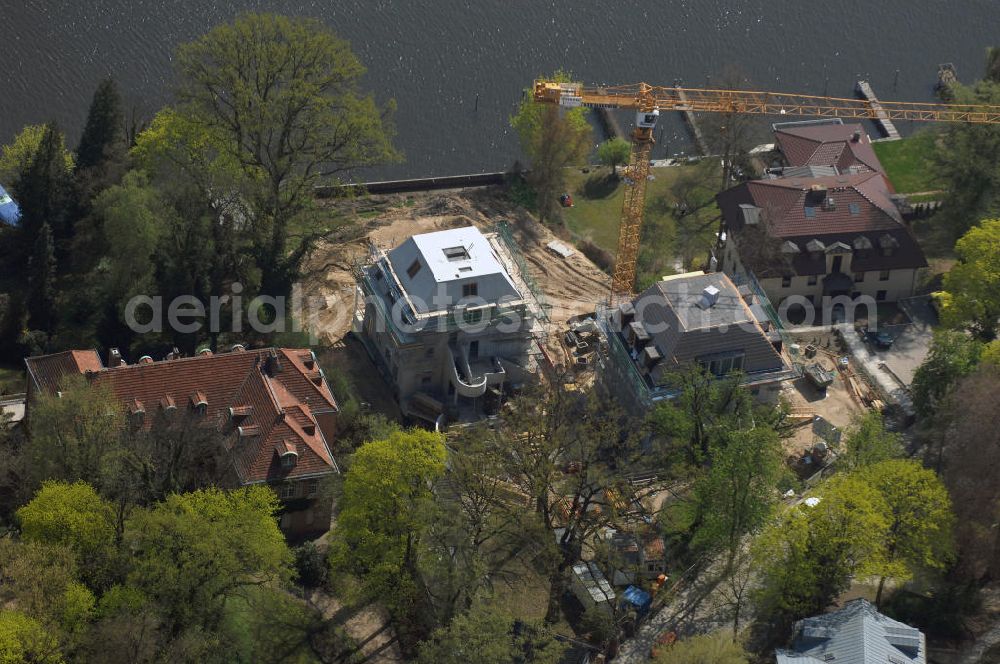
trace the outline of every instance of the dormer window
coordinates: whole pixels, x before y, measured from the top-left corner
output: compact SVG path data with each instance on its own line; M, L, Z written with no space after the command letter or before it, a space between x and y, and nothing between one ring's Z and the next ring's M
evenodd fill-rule
M145 409L143 403L134 397L128 405L128 409L130 417L130 424L135 427L140 427L143 425L145 413Z
M873 246L871 241L866 236L858 236L851 242L858 258L867 258Z
M252 413L252 406L235 406L229 408L229 416L233 424L238 424L242 422Z
M208 401L204 393L200 391L193 392L189 398L192 409L199 415L205 415L207 412Z
M890 234L886 233L879 238L879 244L883 256L888 257L893 255L895 249L899 247L899 243L897 239Z
M277 446L276 451L278 453L281 467L285 469L290 469L295 467L297 463L298 457L297 449L294 443L290 441L285 441Z
M813 260L817 260L821 258L826 249L826 245L817 239L813 239L806 244L806 248Z

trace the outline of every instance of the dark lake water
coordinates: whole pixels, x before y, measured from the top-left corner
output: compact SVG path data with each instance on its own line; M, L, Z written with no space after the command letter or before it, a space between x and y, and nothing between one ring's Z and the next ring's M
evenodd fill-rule
M133 104L149 113L168 101L174 48L246 9L318 17L348 40L369 70L365 84L380 98L397 99L398 146L405 152L405 163L379 169L367 177L416 177L503 169L517 157L517 142L507 121L524 87L537 75L565 67L585 82L617 84L642 81L667 85L679 78L691 86L705 85L732 63L758 88L849 96L858 76L869 77L882 99L930 100L938 62L953 62L965 82L981 75L985 47L1000 42L1000 2L993 0L677 0L599 2L595 0L234 0L225 3L206 0L0 0L0 142L7 142L24 124L56 119L75 145L92 91L101 76L114 75ZM668 122L657 155L688 149L684 128L674 119Z

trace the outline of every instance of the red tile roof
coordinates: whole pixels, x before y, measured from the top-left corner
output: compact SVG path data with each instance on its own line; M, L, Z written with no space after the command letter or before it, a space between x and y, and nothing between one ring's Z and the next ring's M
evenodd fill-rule
M337 472L336 463L320 428L316 426L315 413L338 410L335 398L307 349L260 349L103 368L95 351L71 351L54 356L26 359L29 369L44 377L44 384L50 391L64 373L86 373L93 384L107 385L119 400L135 409L136 404L156 405L161 411L180 403L178 410L191 408L199 403L206 403L205 421L231 434L231 448L237 473L244 484ZM275 448L292 445L299 456L293 468L282 468ZM156 418L147 415L143 425L151 427Z
M794 242L801 250L812 240L818 240L827 246L839 241L853 248L856 241L869 243L876 248L880 247L882 239L887 235L895 241L896 247L891 256L884 256L877 249L866 256L857 256L853 263L854 271L918 268L927 264L923 253L892 200L886 179L881 173L869 172L824 177L806 178L787 177L746 182L719 194L717 200L729 231L738 234L744 229L744 214L739 205L750 205L761 209L769 224L770 235L781 240ZM792 258L796 274L821 274L825 272L825 260L815 261L804 251ZM828 198L834 201L832 208L823 203ZM763 266L749 266L753 269L767 272Z
M49 392L54 392L59 389L59 382L66 374L78 374L90 371L99 371L104 369L96 350L72 350L44 356L38 356L25 359L28 375L33 381L37 389Z
M775 137L780 149L791 166L833 166L843 173L849 172L851 168L864 172L884 172L872 146L869 138L861 124L838 124L808 125L797 127L784 127L775 131Z

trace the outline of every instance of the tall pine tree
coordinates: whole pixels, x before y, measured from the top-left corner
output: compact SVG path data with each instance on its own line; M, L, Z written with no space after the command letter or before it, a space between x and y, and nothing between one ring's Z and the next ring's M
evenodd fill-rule
M63 152L64 139L55 123L47 123L38 148L33 158L18 176L13 186L14 195L21 209L20 227L22 236L21 247L22 265L26 264L33 251L42 226L46 224L56 242L70 235L66 224L66 214L72 188L71 176Z
M29 260L29 293L28 308L30 328L51 333L53 328L55 319L56 273L56 261L53 237L49 224L44 222L37 234L32 254Z
M108 78L101 81L94 94L77 151L76 173L104 165L109 161L120 161L124 154L123 111L121 98L113 79Z

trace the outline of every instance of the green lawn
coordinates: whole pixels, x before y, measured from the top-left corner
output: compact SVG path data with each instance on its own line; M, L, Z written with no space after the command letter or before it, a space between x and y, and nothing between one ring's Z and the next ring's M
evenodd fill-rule
M937 131L924 129L909 137L898 141L889 141L873 143L875 151L895 189L900 193L909 193L935 191L943 188L942 183L936 179L932 169L932 156L936 148L936 138L940 135Z
M701 265L713 245L718 211L713 200L719 177L717 164L705 161L700 164L651 169L654 179L647 183L645 213L639 265L639 286L673 272L674 261L679 255L688 264ZM574 169L568 176L567 187L574 199L574 207L563 210L563 220L576 241L588 240L613 254L616 249L624 195L623 184L605 168L592 168L589 174ZM708 204L693 215L677 217L674 204L681 195L691 205Z

